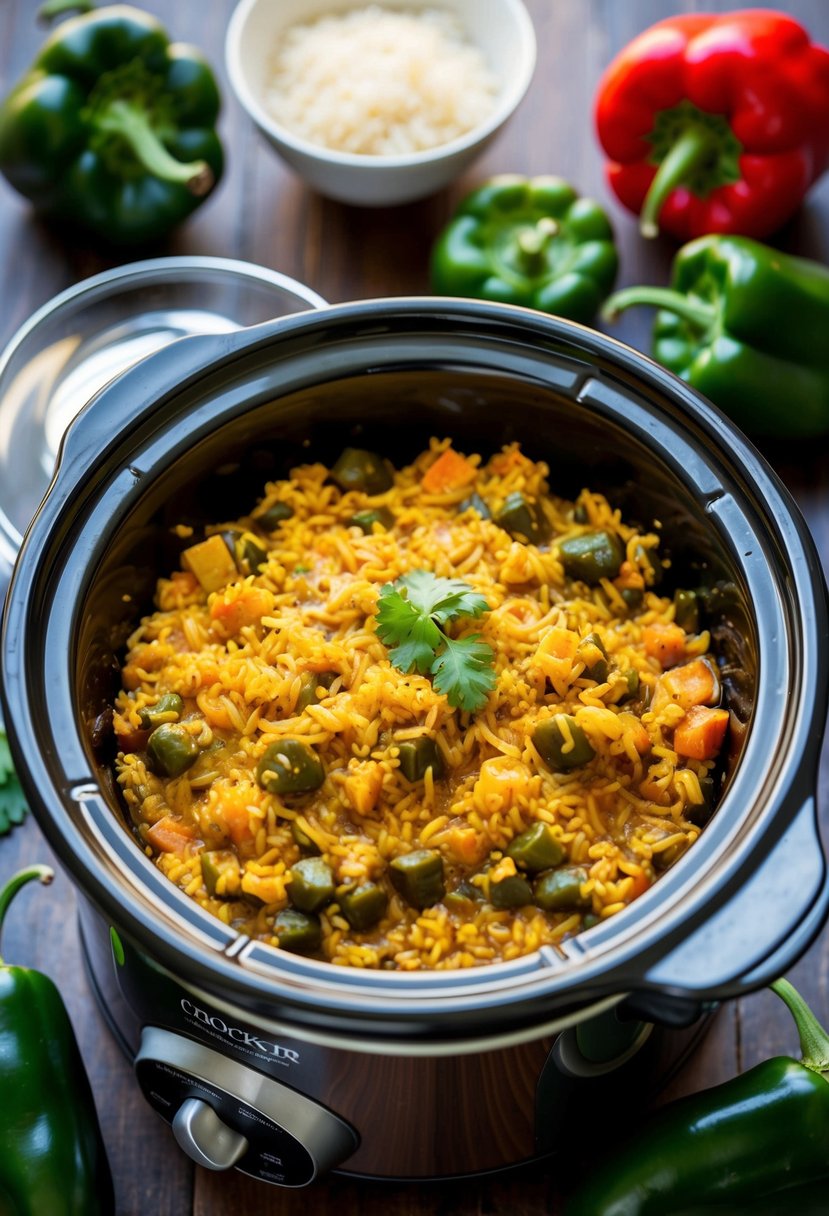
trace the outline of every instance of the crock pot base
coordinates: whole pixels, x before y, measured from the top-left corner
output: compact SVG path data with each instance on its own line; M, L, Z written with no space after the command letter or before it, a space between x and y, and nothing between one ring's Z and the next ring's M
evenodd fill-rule
M358 1148L332 1172L361 1179L399 1182L481 1176L527 1166L554 1156L569 1139L566 1131L599 1107L611 1109L623 1099L627 1112L643 1109L679 1070L712 1023L710 1014L683 1030L620 1020L611 1012L571 1026L557 1036L540 1039L504 1051L475 1053L448 1058L403 1058L302 1046L308 1092L325 1119L332 1115L352 1125L360 1140ZM158 1011L140 1014L128 1002L118 975L125 963L114 960L109 925L81 898L79 920L82 953L89 981L106 1023L131 1063L139 1052L148 1017L162 1026L170 1021L160 1001ZM406 1067L411 1082L403 1096L408 1126L399 1131L400 1097L395 1072ZM215 1052L217 1037L198 1034L199 1021L190 1021L180 1042L202 1042ZM504 1084L503 1102L493 1102L491 1092ZM411 1129L416 1125L422 1129L416 1145L411 1143ZM190 1004L187 987L179 985L183 1003ZM135 955L128 949L126 967L135 967ZM279 1079L288 1096L304 1090L287 1086ZM235 1021L245 1026L245 1012L241 1008ZM238 1070L249 1073L249 1064L237 1063ZM182 1034L182 1026L177 1026L169 1041ZM232 1021L223 1007L225 1022Z

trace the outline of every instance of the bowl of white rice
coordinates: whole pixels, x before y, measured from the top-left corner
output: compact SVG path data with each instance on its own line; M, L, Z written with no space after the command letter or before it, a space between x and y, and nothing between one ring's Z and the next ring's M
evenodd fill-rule
M402 0L392 3L356 0L241 0L230 21L226 43L227 66L232 89L252 119L288 164L321 194L351 204L377 206L410 202L441 189L471 164L518 106L530 82L537 58L533 25L521 0Z

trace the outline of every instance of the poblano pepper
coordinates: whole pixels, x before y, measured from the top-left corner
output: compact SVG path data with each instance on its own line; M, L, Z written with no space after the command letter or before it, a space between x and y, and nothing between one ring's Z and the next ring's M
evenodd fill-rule
M654 358L709 398L751 435L800 438L829 433L829 268L812 260L790 256L747 238L707 235L684 245L674 257L670 289L646 286L622 289L605 302L604 315L609 319L633 305L652 305L660 309L655 320L652 351Z
M664 1106L643 1126L638 1134L601 1163L565 1205L565 1216L666 1216L700 1209L730 1213L751 1202L751 1212L798 1212L796 1188L829 1176L829 1038L799 994L783 979L771 986L792 1011L800 1037L802 1061L776 1056L723 1084Z
M112 1182L90 1087L66 1008L52 980L36 971L0 963L0 1187L0 1212L15 1216L111 1216L115 1211ZM49 883L54 874L47 866L33 866L14 875L0 892L0 929L8 906L22 886L36 878Z
M438 238L431 254L431 286L437 294L477 298L525 306L585 323L590 322L613 285L619 265L609 219L596 202L579 196L569 184L557 177L504 175L492 178L468 196Z
M221 102L212 71L194 47L171 43L162 25L152 16L129 5L114 5L70 18L49 36L31 67L0 105L0 169L11 185L32 202L38 212L90 231L114 245L138 244L162 237L201 203L222 174L223 151L214 127Z

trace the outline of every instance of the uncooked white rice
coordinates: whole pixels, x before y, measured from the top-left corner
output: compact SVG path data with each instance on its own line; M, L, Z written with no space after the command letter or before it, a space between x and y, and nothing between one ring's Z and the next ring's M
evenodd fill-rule
M340 151L368 155L407 154L439 146L458 138L486 119L493 108L499 87L480 50L469 42L453 14L437 9L389 10L376 4L330 15L290 27L275 48L271 83L265 101L274 118L289 130L312 143Z

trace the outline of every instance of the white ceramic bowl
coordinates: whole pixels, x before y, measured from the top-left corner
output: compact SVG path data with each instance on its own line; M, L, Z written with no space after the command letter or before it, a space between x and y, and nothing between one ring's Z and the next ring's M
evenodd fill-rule
M532 22L521 0L400 0L389 8L444 8L456 15L469 40L480 48L499 85L499 94L488 118L465 135L432 149L406 155L373 156L336 151L306 141L275 121L265 105L272 56L280 33L291 25L322 15L367 6L370 0L241 0L231 19L226 38L226 60L231 85L245 109L283 158L315 189L328 197L359 205L378 206L412 201L441 189L470 165L518 106L530 82L536 61L536 42Z

